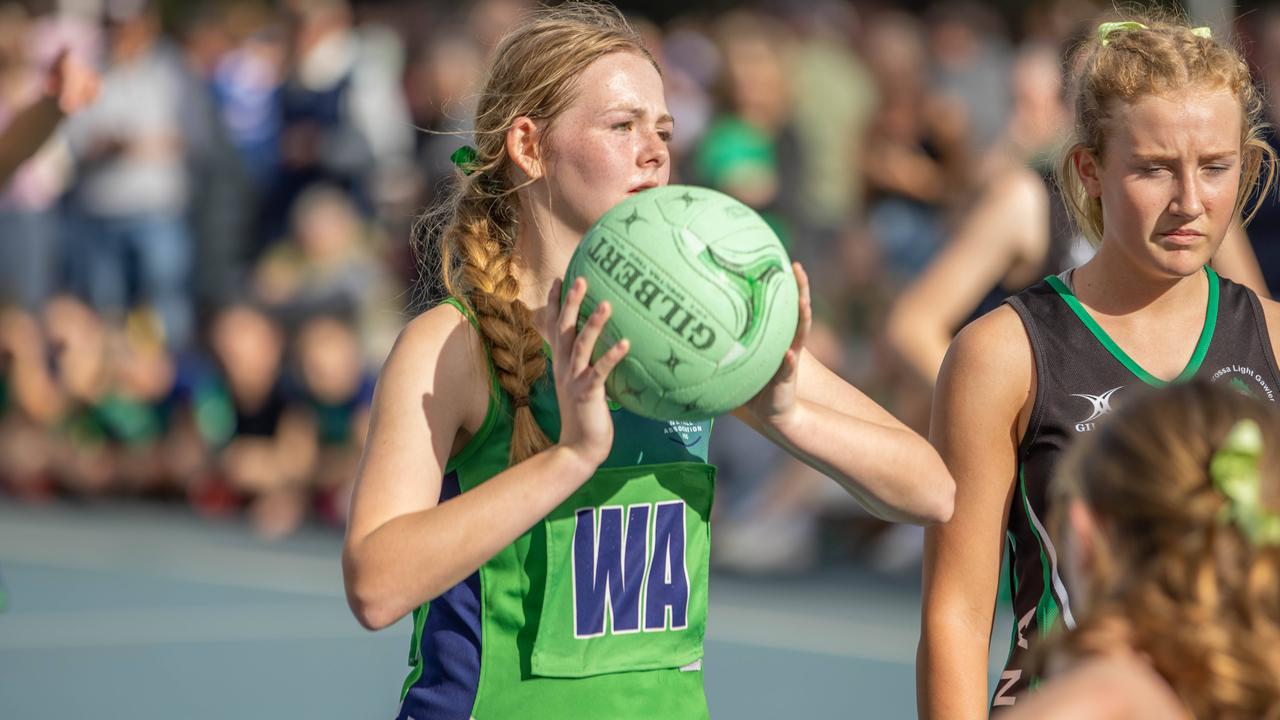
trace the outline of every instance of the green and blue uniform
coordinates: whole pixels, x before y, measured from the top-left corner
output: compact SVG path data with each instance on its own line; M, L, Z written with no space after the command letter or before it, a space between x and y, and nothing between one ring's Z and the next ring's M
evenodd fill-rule
M701 669L707 606L709 527L715 470L706 461L711 421L661 423L618 410L613 410L614 442L610 454L594 475L558 507L460 583L414 611L409 675L404 682L398 718L418 720L596 717L625 718L698 718L708 716ZM485 421L470 442L447 464L440 502L472 489L507 468L513 408L491 374L492 391ZM559 418L551 373L534 386L530 405L539 424L553 441L559 434ZM471 318L455 299L448 301Z

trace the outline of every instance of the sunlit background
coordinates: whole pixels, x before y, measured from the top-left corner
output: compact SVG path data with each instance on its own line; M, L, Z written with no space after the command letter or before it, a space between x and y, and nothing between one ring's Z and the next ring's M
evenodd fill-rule
M455 177L448 155L464 142L487 54L530 4L514 0L450 3L425 0L169 0L0 1L0 126L40 91L50 63L65 48L102 70L102 91L0 190L0 718L359 718L392 716L405 673L410 630L405 622L374 635L361 630L345 608L338 561L345 515L377 370L404 321L431 300L431 271L414 262L414 222ZM1083 260L1089 251L1056 211L1022 217L1004 201L1022 192L1058 202L1050 178L1055 152L1069 129L1062 58L1107 8L1079 0L909 2L623 2L661 64L675 125L673 181L716 187L759 209L814 278L817 321L809 349L920 432L926 432L932 380L950 335L964 322L1039 278ZM718 481L706 680L713 717L912 717L922 531L875 522L834 486L727 418L711 443ZM1220 36L1234 34L1266 89L1280 81L1280 9L1267 3L1200 2L1183 9ZM1280 287L1280 209L1269 203L1249 232L1264 281ZM1009 637L1007 613L999 615L992 658L1002 664Z

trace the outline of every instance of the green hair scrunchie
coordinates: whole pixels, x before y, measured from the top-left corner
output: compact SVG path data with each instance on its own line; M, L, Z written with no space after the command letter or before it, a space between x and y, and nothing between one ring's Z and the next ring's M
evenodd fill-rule
M1215 487L1229 502L1220 512L1219 522L1235 524L1254 546L1280 546L1280 513L1269 510L1262 503L1260 463L1264 447L1261 429L1256 421L1244 418L1234 425L1210 460L1209 471Z
M1135 21L1102 22L1097 29L1097 38L1102 46L1106 47L1109 43L1109 36L1113 33L1119 31L1133 31L1149 29L1145 24ZM1190 32L1195 36L1211 40L1212 34L1211 28L1206 26L1191 28Z

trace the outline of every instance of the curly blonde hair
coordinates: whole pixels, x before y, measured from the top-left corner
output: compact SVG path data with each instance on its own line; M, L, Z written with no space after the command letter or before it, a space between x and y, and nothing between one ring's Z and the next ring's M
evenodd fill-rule
M1241 142L1243 169L1234 213L1239 217L1250 195L1256 198L1253 208L1242 218L1245 224L1252 218L1274 182L1276 154L1261 136L1266 126L1262 121L1263 97L1254 85L1247 63L1233 47L1195 32L1187 23L1169 18L1136 16L1122 18L1147 26L1110 32L1105 46L1096 35L1081 43L1068 65L1068 76L1074 79L1074 131L1056 171L1066 206L1080 230L1096 246L1104 236L1101 199L1089 197L1074 162L1075 154L1083 149L1099 159L1103 158L1111 118L1117 102L1130 102L1139 97L1173 92L1183 88L1228 89L1239 100L1243 115Z
M431 250L419 245L420 262L428 272L438 273L445 290L465 303L475 316L502 391L510 397L514 413L509 461L513 465L548 447L550 442L533 417L529 402L532 386L547 372L542 340L533 322L530 310L519 298L521 287L512 262L518 232L519 201L513 163L506 150L506 133L516 119L523 116L550 124L576 98L577 80L592 62L610 53L635 53L659 67L640 37L615 7L595 2L574 2L538 11L498 43L480 95L474 125L476 157L466 167L441 216L428 214L420 224L437 226L438 241Z
M1060 536L1069 502L1078 497L1092 510L1100 529L1087 601L1075 631L1050 639L1041 666L1052 655L1083 657L1129 647L1146 657L1195 717L1237 720L1280 718L1280 546L1252 543L1239 527L1223 519L1223 508L1230 502L1215 486L1208 466L1229 432L1242 418L1254 419L1262 430L1265 450L1260 465L1262 502L1272 510L1280 506L1280 412L1271 404L1199 380L1154 392L1118 410L1096 434L1072 448L1053 484L1052 532Z

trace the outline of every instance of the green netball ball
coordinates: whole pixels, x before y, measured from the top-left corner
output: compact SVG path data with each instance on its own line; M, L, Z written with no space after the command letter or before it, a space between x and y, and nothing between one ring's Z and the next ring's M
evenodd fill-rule
M596 358L621 338L629 339L632 349L605 382L610 399L633 413L658 420L698 420L720 415L739 407L756 395L777 371L795 334L798 318L798 288L788 255L775 233L755 211L725 194L699 187L672 185L647 190L624 200L604 214L586 234L567 267L565 289L579 276L589 283L579 318L579 328L600 301L609 300L613 312L594 351Z

